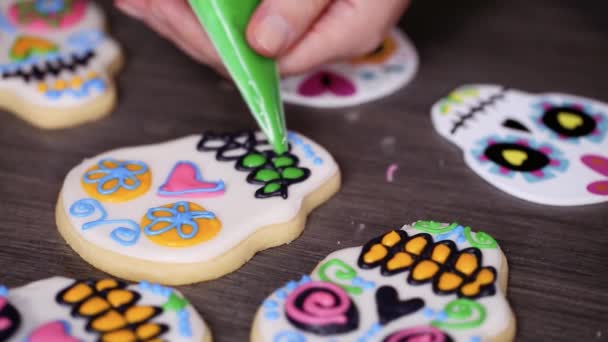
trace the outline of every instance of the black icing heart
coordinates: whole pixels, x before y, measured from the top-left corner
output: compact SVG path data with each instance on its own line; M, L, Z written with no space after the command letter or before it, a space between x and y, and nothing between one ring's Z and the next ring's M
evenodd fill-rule
M418 297L409 299L402 301L399 298L398 292L392 286L383 286L377 290L375 297L380 324L384 325L394 320L413 313L423 308L425 304L423 300Z

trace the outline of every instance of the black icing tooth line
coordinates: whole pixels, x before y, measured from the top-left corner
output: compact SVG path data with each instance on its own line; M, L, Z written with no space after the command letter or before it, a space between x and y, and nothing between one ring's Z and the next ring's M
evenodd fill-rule
M26 71L24 67L20 67L16 70L11 72L2 72L2 79L21 78L27 83L32 80L43 81L49 76L58 76L63 71L75 72L79 68L88 66L90 62L96 55L94 51L89 51L81 57L73 53L68 57L61 57L52 61L45 61L43 65L34 64L29 71Z
M496 102L504 97L507 90L506 88L502 88L498 93L491 96L487 99L474 106L465 114L460 114L458 121L454 122L452 127L450 131L451 134L455 134L458 129L465 127L465 123L469 120L474 118L477 114L482 112L486 108L496 103Z

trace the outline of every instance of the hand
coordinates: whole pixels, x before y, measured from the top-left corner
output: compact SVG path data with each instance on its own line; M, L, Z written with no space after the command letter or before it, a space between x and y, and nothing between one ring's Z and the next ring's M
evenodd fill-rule
M260 54L278 59L281 74L291 74L300 73L327 63L359 56L375 50L387 33L396 23L409 4L410 0L264 0L256 10L248 26L247 37L249 44ZM209 65L224 74L225 72L220 59L208 37L201 27L186 0L115 0L115 5L125 13L143 21L166 38L170 40L196 60Z

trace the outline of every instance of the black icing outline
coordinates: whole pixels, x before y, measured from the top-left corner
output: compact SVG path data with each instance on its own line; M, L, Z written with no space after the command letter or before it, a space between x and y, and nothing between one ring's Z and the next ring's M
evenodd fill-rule
M450 134L455 134L460 128L464 128L466 122L474 118L478 114L484 113L483 110L488 107L495 104L495 103L504 98L507 88L500 88L498 93L494 94L488 98L480 102L474 106L469 109L466 113L462 114L458 114L458 120L454 122L450 130Z
M57 76L62 72L67 70L74 72L79 68L88 66L90 62L96 55L95 51L90 50L83 55L71 54L68 58L61 56L51 61L44 62L44 67L37 64L24 67L19 66L15 71L5 71L1 74L3 80L14 78L20 78L28 84L31 80L44 81L49 75L53 76Z

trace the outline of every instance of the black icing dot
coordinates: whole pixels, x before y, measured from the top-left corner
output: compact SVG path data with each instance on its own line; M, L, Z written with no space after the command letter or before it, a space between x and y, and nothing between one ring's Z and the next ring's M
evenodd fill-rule
M503 126L510 129L515 130L517 130L525 132L530 133L530 130L523 124L519 121L512 119L508 119L503 122Z
M597 123L590 115L582 110L571 107L562 106L558 107L554 107L546 110L542 118L543 124L559 135L570 137L582 137L591 134L596 128Z
M542 152L529 147L514 143L499 143L488 146L484 152L484 155L493 162L510 170L524 172L528 172L540 170L549 164L550 160L548 156Z

